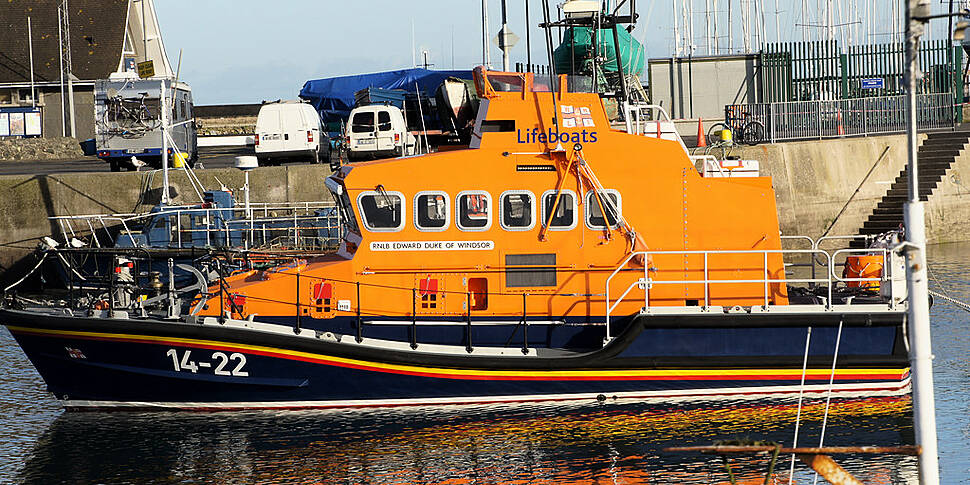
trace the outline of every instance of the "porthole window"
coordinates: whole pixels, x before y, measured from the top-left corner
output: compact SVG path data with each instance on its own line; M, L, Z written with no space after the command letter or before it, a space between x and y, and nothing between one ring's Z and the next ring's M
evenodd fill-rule
M491 197L487 192L481 191L466 191L458 194L456 208L456 223L459 229L467 231L483 231L489 229L491 225Z
M557 196L557 191L551 190L544 193L542 199L542 218L540 222L544 225L548 222L550 230L569 230L576 227L578 219L576 213L577 199L575 193L569 190L563 190L559 192L558 203L556 202Z
M586 222L587 226L592 229L602 229L606 227L608 222L610 228L614 228L618 227L618 222L622 214L622 200L619 192L611 189L599 191L600 198L596 198L593 191L587 192L585 204ZM606 214L604 218L604 210Z
M358 196L358 205L365 228L371 231L380 232L395 232L403 228L404 198L400 192L382 192L368 191Z
M508 191L502 194L500 200L501 220L501 224L504 229L515 231L528 230L535 226L535 208L534 197L531 192L518 190L519 191Z
M414 209L414 223L416 228L423 231L443 231L448 227L449 217L449 199L446 193L442 192L419 192L415 198Z

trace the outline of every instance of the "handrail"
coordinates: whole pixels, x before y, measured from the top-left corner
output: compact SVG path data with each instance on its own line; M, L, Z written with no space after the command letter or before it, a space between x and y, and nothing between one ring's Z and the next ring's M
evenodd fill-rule
M823 236L817 239L814 244L813 248L818 249L821 245L823 241L846 240L851 240L862 239L866 240L871 237L868 235L857 234L859 235L829 235Z
M704 308L710 306L710 285L715 284L746 283L760 283L764 285L764 309L769 307L770 283L828 283L828 296L826 300L826 309L830 309L832 304L832 258L827 252L815 249L780 249L776 250L702 250L644 251L631 253L617 267L606 280L606 343L612 339L611 328L611 314L632 290L635 285L644 289L644 311L650 309L650 289L653 284L704 284ZM634 257L641 257L648 261L654 255L692 255L704 255L704 279L664 280L654 280L649 277L650 268L644 267L644 277L628 285L619 298L611 304L611 283L614 277L621 272ZM768 254L802 254L825 255L827 271L827 278L806 278L796 279L768 277ZM709 255L727 255L729 254L750 254L763 256L762 269L764 276L760 279L739 279L713 280L709 279Z

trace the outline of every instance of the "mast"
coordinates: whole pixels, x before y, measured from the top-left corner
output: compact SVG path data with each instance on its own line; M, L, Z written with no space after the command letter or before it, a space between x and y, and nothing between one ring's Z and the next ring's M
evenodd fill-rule
M490 61L489 46L488 10L488 0L482 0L482 15L483 63L486 69L491 69Z
M510 72L510 59L509 52L510 46L507 45L507 34L508 30L507 19L507 4L506 0L501 0L501 7L502 25L499 36L500 42L500 49L502 50L503 60L503 72Z

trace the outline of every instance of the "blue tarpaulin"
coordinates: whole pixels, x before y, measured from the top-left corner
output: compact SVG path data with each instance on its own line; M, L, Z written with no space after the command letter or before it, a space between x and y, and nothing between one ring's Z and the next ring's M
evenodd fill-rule
M432 97L445 78L452 77L463 79L472 79L472 71L459 70L455 71L433 70L415 68L375 73L328 78L307 81L299 94L300 98L307 100L316 108L324 122L332 122L347 119L355 103L355 92L370 87L388 89L400 89L411 92L415 92L415 82L421 91L422 96Z

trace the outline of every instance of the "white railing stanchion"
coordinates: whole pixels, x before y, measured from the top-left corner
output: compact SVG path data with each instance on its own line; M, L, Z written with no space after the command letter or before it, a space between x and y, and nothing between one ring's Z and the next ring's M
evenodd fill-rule
M708 255L709 253L705 251L704 256L704 281L705 279L704 288L704 303L705 309L710 306L709 287L709 273L708 262L709 260Z
M768 268L768 255L767 251L763 253L764 286L764 309L767 310L768 306L769 297Z

